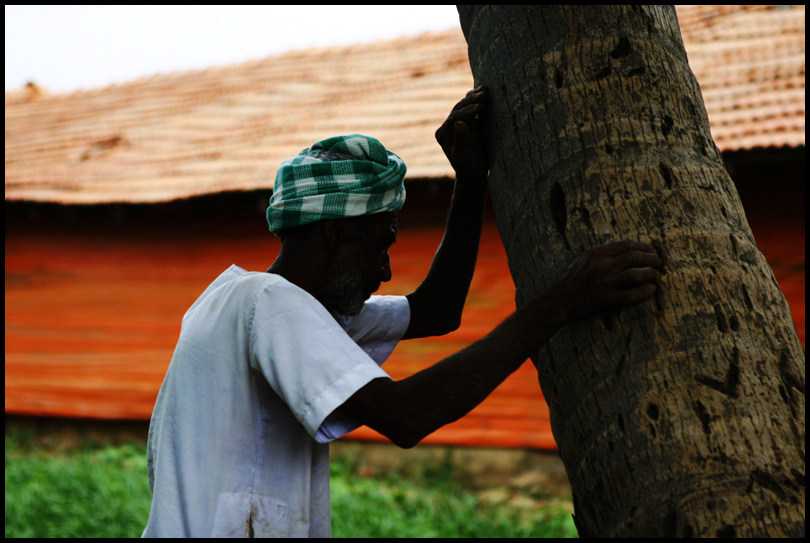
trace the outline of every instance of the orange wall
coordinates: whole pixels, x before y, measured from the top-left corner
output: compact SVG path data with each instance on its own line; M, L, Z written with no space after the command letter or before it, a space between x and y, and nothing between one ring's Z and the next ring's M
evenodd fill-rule
M151 232L129 233L96 231L20 233L6 237L6 328L5 405L7 413L119 419L148 419L175 345L183 313L216 275L233 262L250 270L266 270L279 249L278 239L261 230L227 237L209 233L197 239L180 239ZM501 388L465 419L441 429L425 441L433 443L554 448L546 406L541 397L534 367L528 361ZM490 226L483 237L478 264L461 330L441 339L404 341L385 365L393 378L402 378L458 350L483 335L514 310L514 291L496 229ZM380 293L407 293L417 286L425 274L443 233L435 227L403 229L392 253L393 279ZM371 429L360 429L352 437L380 439Z
M5 249L5 408L7 413L117 419L148 419L178 336L181 316L202 290L220 272L233 263L252 270L266 270L278 250L279 242L260 227L222 234L209 223L197 229L140 231L136 228L36 229L18 225L11 234L7 226ZM470 415L439 430L424 441L431 443L526 447L550 449L555 447L534 366L528 361ZM514 289L494 223L488 222L482 239L480 257L460 330L442 338L402 342L385 366L394 379L405 377L478 339L514 310ZM790 303L802 343L804 339L804 225L780 226L777 221L749 218L761 249L769 260ZM408 293L424 276L443 232L438 226L401 226L399 241L392 250L393 281L383 286L382 293ZM371 429L361 428L351 435L360 439L383 439Z

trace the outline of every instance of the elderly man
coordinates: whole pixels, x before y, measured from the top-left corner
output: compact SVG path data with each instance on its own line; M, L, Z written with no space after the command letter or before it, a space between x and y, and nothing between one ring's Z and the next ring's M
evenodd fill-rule
M281 165L267 214L270 229L282 239L281 252L267 272L249 272L233 265L216 279L184 315L179 341L155 405L149 432L148 467L153 499L145 536L330 536L328 443L360 425L368 425L402 447L411 447L436 429L467 414L564 324L615 305L638 302L653 295L658 256L647 244L623 242L594 249L576 257L553 288L513 314L481 340L405 380L393 381L380 366L400 340L444 334L457 328L476 260L487 172L481 124L488 92L477 88L458 103L436 136L456 172L456 183L444 237L424 282L408 296L371 296L391 275L388 251L397 238L396 211L403 205L405 164L377 140L356 134L320 141Z

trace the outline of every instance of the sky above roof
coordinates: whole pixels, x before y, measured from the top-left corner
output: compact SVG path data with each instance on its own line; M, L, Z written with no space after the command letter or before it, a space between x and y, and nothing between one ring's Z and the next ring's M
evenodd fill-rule
M206 68L257 59L295 49L319 46L353 44L458 27L458 15L454 5L356 6L301 6L13 6L5 5L5 91L17 90L30 81L51 92L67 92L118 83L153 74Z

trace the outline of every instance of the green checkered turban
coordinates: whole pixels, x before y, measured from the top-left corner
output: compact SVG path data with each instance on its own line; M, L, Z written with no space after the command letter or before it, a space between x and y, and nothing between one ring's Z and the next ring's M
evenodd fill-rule
M325 139L300 152L296 157L284 161L278 171L266 215L270 231L275 232L287 228L327 219L345 218L401 209L404 202L405 192L403 180L407 167L400 157L389 151L376 139L357 134Z

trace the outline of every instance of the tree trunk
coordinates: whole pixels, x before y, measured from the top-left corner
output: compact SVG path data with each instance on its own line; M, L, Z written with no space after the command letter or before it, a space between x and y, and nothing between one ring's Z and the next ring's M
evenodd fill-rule
M665 259L656 299L575 323L557 333L533 359L550 409L552 428L573 489L576 524L581 536L803 536L805 512L805 357L786 302L765 259L757 249L737 193L712 139L700 89L688 65L673 6L458 6L476 85L486 84L491 92L491 195L520 305L547 288L570 258L589 247L623 238L651 242Z

